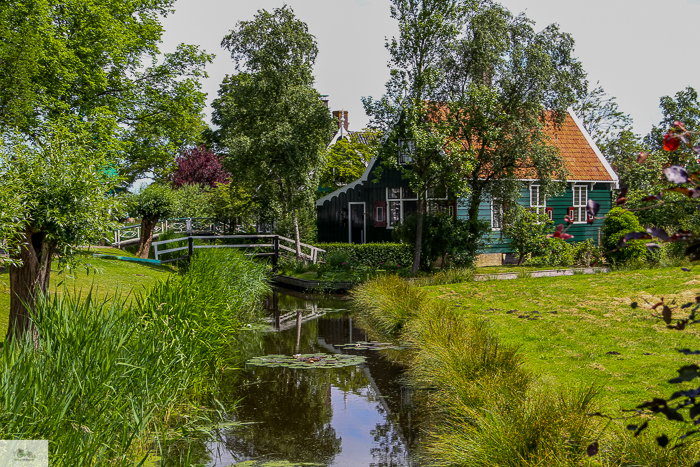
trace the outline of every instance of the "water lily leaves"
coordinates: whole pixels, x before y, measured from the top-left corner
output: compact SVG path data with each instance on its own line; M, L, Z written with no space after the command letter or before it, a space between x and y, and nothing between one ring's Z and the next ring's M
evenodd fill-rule
M336 344L335 347L340 348L344 350L372 350L374 351L388 349L394 349L398 348L391 343L375 342L357 341L353 343L343 344Z
M255 357L247 361L247 365L261 367L302 369L315 368L339 368L349 366L354 366L364 362L365 358L360 356L340 354L331 355L325 354L298 354L293 356L275 355L270 355Z

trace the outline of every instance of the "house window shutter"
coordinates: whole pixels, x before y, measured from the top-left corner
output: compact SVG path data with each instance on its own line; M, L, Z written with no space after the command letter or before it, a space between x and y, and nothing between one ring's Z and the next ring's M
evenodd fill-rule
M595 219L594 216L590 215L591 214L586 214L587 222L589 224L593 224Z
M374 228L385 228L387 225L387 216L386 207L387 203L384 201L375 201L374 204L374 210L373 208L374 214Z
M569 217L570 222L574 222L575 220L575 214L576 208L572 207L569 207L567 210L567 214Z
M546 209L546 213L550 221L553 221L553 208L551 207L547 207Z

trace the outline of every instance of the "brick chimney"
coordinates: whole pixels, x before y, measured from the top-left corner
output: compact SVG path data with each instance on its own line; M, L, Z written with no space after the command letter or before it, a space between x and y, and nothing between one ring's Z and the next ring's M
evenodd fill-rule
M332 113L334 118L337 118L339 123L339 127L337 128L341 129L341 125L345 131L349 131L348 111L333 111Z

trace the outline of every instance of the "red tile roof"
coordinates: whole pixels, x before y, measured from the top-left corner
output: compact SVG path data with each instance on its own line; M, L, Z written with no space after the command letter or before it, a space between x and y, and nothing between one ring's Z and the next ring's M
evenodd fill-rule
M557 131L551 126L545 129L552 142L559 150L569 174L567 179L586 181L616 181L617 177L613 178L607 168L600 153L596 154L595 145L589 135L588 139L584 132L571 115L567 113L565 120Z

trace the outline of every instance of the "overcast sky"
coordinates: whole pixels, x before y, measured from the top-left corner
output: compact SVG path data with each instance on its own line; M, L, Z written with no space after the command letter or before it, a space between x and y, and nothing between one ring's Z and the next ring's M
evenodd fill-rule
M592 84L599 81L608 94L616 97L621 109L633 117L636 133L644 134L661 119L658 105L660 96L671 95L688 86L700 89L700 63L697 50L697 25L700 18L700 0L502 0L502 4L515 13L523 12L536 23L537 31L552 23L558 23L563 31L571 33L576 42L575 52L585 69ZM384 48L385 38L396 34L396 22L389 17L389 0L290 0L286 2L273 0L176 0L175 13L164 20L165 33L162 51L172 51L178 43L197 44L217 57L208 68L209 78L202 84L210 102L214 99L224 76L235 72L230 56L220 45L222 39L240 20L251 20L258 9L271 10L286 3L292 7L297 17L305 22L318 42L319 52L315 68L316 87L320 93L329 95L331 109L349 111L350 130L359 130L369 122L361 103L361 96L381 97L388 77L388 54Z

